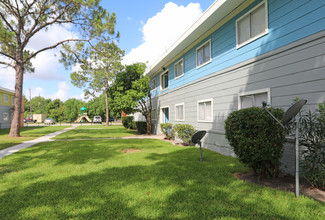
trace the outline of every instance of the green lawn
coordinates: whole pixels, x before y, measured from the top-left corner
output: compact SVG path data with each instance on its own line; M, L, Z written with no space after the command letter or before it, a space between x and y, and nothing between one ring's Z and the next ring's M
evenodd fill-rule
M63 129L69 127L69 126L33 126L29 127L22 127L20 132L21 136L22 137L8 137L9 131L11 129L0 129L0 150L19 144L25 141L31 140Z
M126 130L123 126L115 125L111 125L106 127L105 125L85 125L81 126L78 126L78 127L74 129L59 135L54 138L55 139L79 139L100 138L115 138L129 136L134 135L137 133L133 130Z
M0 219L214 219L325 219L325 205L303 196L296 200L294 194L263 187L244 182L233 177L233 173L248 170L237 159L224 156L208 150L203 151L204 162L199 162L199 149L192 147L184 147L174 146L161 140L137 139L121 139L117 140L74 141L42 143L15 153L0 160ZM125 153L125 149L135 149L139 151Z

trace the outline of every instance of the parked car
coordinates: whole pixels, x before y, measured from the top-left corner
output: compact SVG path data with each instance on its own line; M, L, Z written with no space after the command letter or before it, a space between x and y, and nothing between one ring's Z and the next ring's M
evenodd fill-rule
M28 122L35 123L38 121L33 119L34 118L24 118L24 123L30 123Z
M116 120L114 118L110 117L109 118L109 122L114 122Z
M100 123L101 124L102 123L102 119L101 116L94 116L93 121L93 123Z
M44 124L49 124L47 125L51 124L54 125L55 124L55 120L52 118L47 118L44 120Z

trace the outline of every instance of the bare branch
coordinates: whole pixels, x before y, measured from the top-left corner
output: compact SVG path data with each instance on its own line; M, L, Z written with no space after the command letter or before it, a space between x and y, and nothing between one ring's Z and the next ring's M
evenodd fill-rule
M9 66L13 68L15 68L15 66L10 63L2 61L0 61L0 64Z
M4 56L13 60L15 60L15 58L14 57L10 55L0 51L0 54Z
M42 52L47 50L56 48L58 46L63 44L67 42L85 41L86 41L86 42L91 40L92 39L85 40L87 39L68 39L61 41L57 43L54 45L47 47L44 48L39 50L36 52L32 54L24 60L24 63L28 62L30 60L36 56L38 54Z
M26 0L25 3L29 6L24 10L26 10L22 16L23 17L25 17L28 13L28 12L31 8L36 2L38 0L34 0L33 2L29 4Z
M5 18L3 14L1 13L0 12L0 16L2 19L10 29L11 31L17 33L10 24Z
M72 1L70 1L70 2L66 4L63 11L55 18L51 21L44 24L37 28L36 27L38 22L36 20L33 27L34 28L31 28L30 32L27 34L25 39L22 45L25 47L29 41L31 37L44 28L55 23L67 12L67 8L72 4ZM41 15L41 12L40 13ZM39 17L38 18L39 20Z
M18 18L18 14L16 13L17 9L10 3L3 1L0 2L6 7L9 12L13 14L16 18L17 19Z

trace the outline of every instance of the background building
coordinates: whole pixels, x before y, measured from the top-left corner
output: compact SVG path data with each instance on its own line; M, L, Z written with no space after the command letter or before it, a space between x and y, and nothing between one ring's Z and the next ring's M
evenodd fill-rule
M15 94L13 90L5 89L7 88L0 87L0 129L5 128L10 128L13 117L14 109L14 94ZM24 112L24 98L22 104L21 123L22 128L23 126Z

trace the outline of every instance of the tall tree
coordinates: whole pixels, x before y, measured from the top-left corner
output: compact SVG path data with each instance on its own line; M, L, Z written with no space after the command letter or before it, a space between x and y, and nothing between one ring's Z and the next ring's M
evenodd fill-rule
M102 118L106 117L106 105L105 101L106 99L105 94L101 94L99 97L95 97L89 101L88 100L87 107L87 112L89 116L89 117L93 118L95 116L101 116Z
M35 57L41 52L55 48L64 44L64 49L68 49L72 47L79 49L79 53L83 48L85 42L98 41L101 36L107 41L112 38L116 37L114 30L116 18L114 13L111 15L99 5L100 0L28 0L0 0L0 64L14 69L16 73L15 92L14 117L11 126L9 136L20 137L20 125L19 127L22 98L23 82L23 76L24 72L32 72L33 68L30 60ZM56 25L65 25L67 24L71 25L73 30L79 32L78 37L66 39L49 46L40 49L36 51L30 51L26 50L26 46L35 35L41 31L45 31L50 27ZM63 55L63 59L68 58ZM72 43L76 46L71 45Z
M146 120L147 128L147 134L151 134L152 108L151 93L151 89L149 84L150 78L143 75L146 67L145 63L137 63L130 66L127 66L125 71L117 75L117 77L113 87L112 88L113 100L112 107L115 112L119 112L123 111L128 114L138 112L142 113Z
M81 70L71 73L71 80L72 84L80 88L85 88L85 95L91 95L95 96L96 93L105 94L106 112L106 126L110 125L109 124L109 101L108 94L110 86L115 78L116 74L122 70L123 66L121 63L122 58L124 55L124 51L119 48L113 41L112 43L106 42L98 42L94 47L90 48L89 57L84 57L84 61L79 59Z
M76 120L78 117L79 112L80 114L80 108L81 108L86 104L78 99L72 98L67 100L64 103L64 107L63 111L64 119L68 121L68 122L72 122Z

